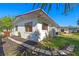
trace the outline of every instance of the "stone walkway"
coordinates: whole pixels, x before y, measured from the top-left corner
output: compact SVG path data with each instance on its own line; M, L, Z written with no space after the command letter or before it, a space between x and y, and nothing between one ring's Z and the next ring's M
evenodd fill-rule
M7 38L14 42L18 44L23 45L23 46L35 51L35 52L39 52L44 54L50 56L52 55L51 51L38 48L36 48L36 47L22 42L14 39L10 37Z
M20 45L12 41L7 38L2 38L2 39L3 45L2 43L3 51L5 56L16 56L17 53L14 52L16 52L16 48Z

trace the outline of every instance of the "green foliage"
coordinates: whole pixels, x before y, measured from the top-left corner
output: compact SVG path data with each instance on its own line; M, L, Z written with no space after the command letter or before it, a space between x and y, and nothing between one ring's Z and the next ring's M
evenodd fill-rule
M2 21L0 19L0 33L2 30L2 25L3 27L2 22Z
M74 7L78 6L78 4L74 4L73 2L73 4L69 3L63 3L62 6L63 6L62 11L63 9L62 13L65 14L66 14L74 9ZM33 8L36 6L45 10L47 9L49 13L52 8L52 6L55 6L55 5L54 5L51 3L34 3L33 6ZM56 10L57 8L57 10L61 10L60 7L60 3L56 3Z
M0 30L6 29L9 30L7 29L12 29L13 25L12 24L13 19L9 17L4 17L0 19L1 24L0 25Z

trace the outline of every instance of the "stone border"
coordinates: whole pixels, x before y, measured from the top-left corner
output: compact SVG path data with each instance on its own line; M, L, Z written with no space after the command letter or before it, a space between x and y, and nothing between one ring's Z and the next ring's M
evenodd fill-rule
M29 45L27 44L14 39L10 37L7 38L14 42L18 44L23 45L23 46L35 51L35 52L39 52L50 56L52 55L51 51L38 48L34 47L35 46Z

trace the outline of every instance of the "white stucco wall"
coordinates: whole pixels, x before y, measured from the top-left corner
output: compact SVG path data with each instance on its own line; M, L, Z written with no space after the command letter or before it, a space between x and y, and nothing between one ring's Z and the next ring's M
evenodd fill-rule
M49 28L51 28L49 23L48 26L49 24L48 29L49 30L42 30L42 23L38 22L36 18L35 18L27 17L29 18L24 18L23 21L20 21L15 24L18 26L18 31L15 30L15 26L12 31L12 35L18 36L18 32L20 32L22 38L26 39L26 40L39 41L43 40L46 36L47 34L48 36L48 34L51 29ZM32 22L32 28L33 26L32 31L33 32L27 32L26 33L24 24L29 22ZM35 31L37 31L38 30L40 34L38 40L37 38L35 34L34 35ZM56 31L55 27L54 28ZM29 37L30 35L30 39ZM18 18L18 20L19 20L19 19Z
M37 23L37 28L40 33L40 37L39 41L43 40L46 36L47 34L48 36L49 27L48 25L48 30L42 30L42 24L41 23Z
M16 24L18 27L17 26L18 30L17 32L15 29L15 27L13 28L12 33L20 32L21 34L22 32L22 37L25 37L26 39L27 35L28 35L32 32L25 32L25 23L32 22L32 24L33 28L32 28L34 32L34 29L36 21L34 20L29 20L31 19L27 20L23 20L23 21ZM17 35L18 34L16 34L16 35ZM26 35L25 36L25 34L26 34ZM15 35L15 34L14 34L14 35Z

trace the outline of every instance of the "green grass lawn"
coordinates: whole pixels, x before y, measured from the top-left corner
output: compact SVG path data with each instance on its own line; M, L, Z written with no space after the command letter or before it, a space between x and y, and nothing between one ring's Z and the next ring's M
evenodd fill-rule
M76 50L73 52L73 55L79 55L79 33L74 33L71 35L61 35L57 37L51 39L51 38L46 39L41 42L43 47L56 48L60 49L61 48L65 46L66 45L74 45L78 47L74 49Z

